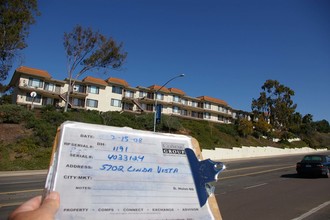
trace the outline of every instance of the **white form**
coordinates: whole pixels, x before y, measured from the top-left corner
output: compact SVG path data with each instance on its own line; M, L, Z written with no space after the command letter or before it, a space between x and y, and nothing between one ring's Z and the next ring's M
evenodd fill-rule
M46 184L48 190L59 191L61 198L61 204L56 219L93 219L97 220L106 219L120 220L124 219L177 220L191 220L214 219L208 204L200 207L191 171L184 149L189 148L193 149L190 136L156 133L131 129L72 122L64 122L61 127L54 146L55 148L52 162Z

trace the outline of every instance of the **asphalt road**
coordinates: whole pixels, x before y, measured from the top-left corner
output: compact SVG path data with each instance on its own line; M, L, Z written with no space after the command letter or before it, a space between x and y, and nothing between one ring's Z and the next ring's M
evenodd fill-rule
M288 220L330 220L330 179L324 178L299 178L296 174L295 167L295 163L302 159L303 154L295 156L290 156L262 159L231 161L225 162L228 169L220 175L220 180L215 184L216 188L215 192L217 200L222 216L224 220ZM330 154L330 152L325 152L325 154Z
M321 220L330 220L330 179L322 178L298 178L295 172L295 163L301 159L302 155L268 158L230 161L222 161L227 165L227 170L220 174L220 179L215 184L215 193L222 216L223 220ZM46 176L44 171L29 173L18 173L14 172L4 173L0 172L0 219L7 219L8 214L24 201L36 195L41 196ZM330 154L330 152L325 152L325 154Z
M37 171L33 172L0 172L0 220L5 220L8 216L11 211L12 211L23 202L37 195L41 195L43 191L44 186L46 177L46 171Z

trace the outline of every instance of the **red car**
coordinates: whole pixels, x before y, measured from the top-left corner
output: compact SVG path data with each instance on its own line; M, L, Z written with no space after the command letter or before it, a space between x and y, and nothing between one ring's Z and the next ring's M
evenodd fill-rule
M322 176L328 178L329 178L330 174L330 157L326 155L305 155L302 160L296 164L296 170L298 175L305 175Z

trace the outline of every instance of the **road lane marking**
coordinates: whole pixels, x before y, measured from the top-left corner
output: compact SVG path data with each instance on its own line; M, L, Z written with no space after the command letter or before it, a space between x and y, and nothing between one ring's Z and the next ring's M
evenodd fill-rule
M237 175L226 177L222 177L220 176L219 180L228 179L230 179L240 177L248 176L252 175L265 173L279 170L291 168L296 166L294 165L295 166L290 166L278 168L276 168L268 170L261 171L248 173Z
M15 202L17 203L12 203L0 204L0 208L4 207L17 206L23 204L23 202Z
M230 172L239 171L252 169L259 168L274 167L279 166L283 166L281 165L266 165L262 166L253 166L241 168L234 169L230 169L230 166L226 166L226 170L225 171L226 173Z
M0 195L13 194L21 193L36 192L41 191L41 192L45 189L34 189L30 190L26 190L18 191L4 192L0 192Z
M292 219L293 220L302 220L307 217L315 213L321 209L329 205L330 203L330 201L328 201L314 208L300 216L296 218Z
M243 189L249 189L259 187L267 184L269 183L262 183L260 184L259 184L251 186L246 187Z
M26 190L18 191L4 192L0 192L0 195L4 195L17 194L22 193L37 192L41 192L44 190L42 189L33 189L31 190ZM13 203L10 203L0 204L0 208L4 207L17 206L22 204L24 202L17 202Z
M1 183L0 184L1 185L6 185L21 184L32 183L36 183L45 182L40 180L41 181L26 181L22 180L24 181L15 182Z

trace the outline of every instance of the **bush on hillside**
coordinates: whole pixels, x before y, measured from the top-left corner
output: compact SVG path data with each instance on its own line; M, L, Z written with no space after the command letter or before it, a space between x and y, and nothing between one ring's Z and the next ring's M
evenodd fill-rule
M102 119L101 114L99 111L93 110L79 110L71 109L71 110L62 114L65 114L66 120L76 121L79 122L97 124L102 124Z
M239 135L237 129L236 130L235 125L231 124L215 124L215 127L220 131L226 134L233 136L237 136Z
M120 127L131 127L129 128L139 129L135 119L135 115L125 112L113 112L109 111L101 114L102 122L105 125Z
M6 105L0 105L0 123L8 123L17 124L21 123L25 121L31 117L34 117L34 114L30 111L26 109L26 108L22 106L9 104L4 104Z
M52 147L53 142L56 134L57 129L57 125L53 124L41 119L37 119L39 120L30 120L26 126L31 129L33 129L33 136L31 136L31 140L37 145L41 147L46 147L44 148Z
M56 127L59 127L63 122L67 120L67 114L57 111L44 111L40 118L41 119L50 124Z

